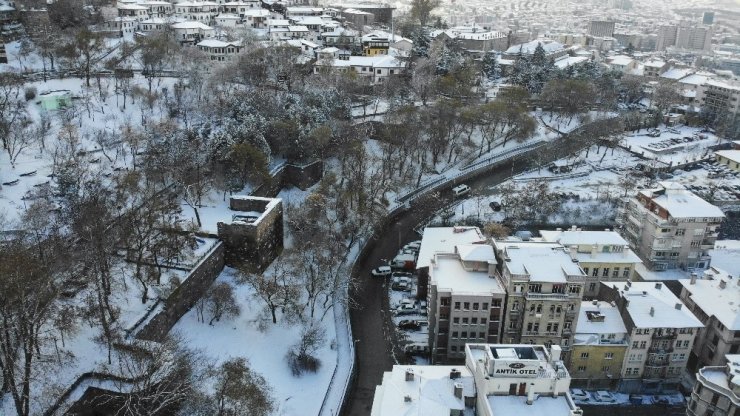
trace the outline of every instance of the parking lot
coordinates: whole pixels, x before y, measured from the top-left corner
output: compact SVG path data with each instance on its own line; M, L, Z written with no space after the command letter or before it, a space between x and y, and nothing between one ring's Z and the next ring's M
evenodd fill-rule
M571 388L571 395L575 403L584 410L584 415L628 415L632 416L649 415L685 415L685 397L679 393L656 395L625 394L610 391L588 390L576 388Z

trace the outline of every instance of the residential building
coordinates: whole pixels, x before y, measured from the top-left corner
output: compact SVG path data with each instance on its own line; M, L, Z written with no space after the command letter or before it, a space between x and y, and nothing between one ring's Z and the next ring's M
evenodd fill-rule
M658 28L657 33L656 50L662 51L676 44L678 26L674 25L663 25Z
M364 56L358 56L340 55L339 59L334 59L318 60L314 65L314 73L325 71L347 72L352 71L361 76L369 78L371 83L376 84L384 82L387 78L402 74L406 67L406 63L393 56L383 55L366 57Z
M630 248L628 242L615 231L608 230L602 231L585 231L574 228L566 231L559 230L553 231L539 230L544 241L555 242L568 248L572 259L577 260L586 276L583 298L592 299L598 295L600 282L624 282L633 279L635 266L642 261Z
M260 2L252 1L235 1L231 2L227 2L221 5L221 9L223 13L235 14L243 18L244 18L248 12L258 11L262 11L267 12L267 16L269 16L269 11L261 8Z
M506 292L496 277L496 260L492 246L486 244L466 244L454 246L454 252L435 253L429 267L428 315L429 327L429 346L433 363L463 361L465 344L469 342L488 342L495 343L499 342Z
M472 416L474 412L476 391L473 375L469 369L463 366L442 366L420 365L409 366L401 365L394 365L391 371L383 373L382 383L376 387L370 416L434 415L448 415Z
M628 56L624 55L618 55L606 58L606 64L613 70L618 71L624 74L633 71L637 66L638 62L632 58Z
M740 172L740 150L722 150L715 152L715 157L718 163L723 164L727 166L731 169L735 171Z
M505 32L485 30L479 27L459 26L451 29L443 30L435 30L430 33L430 36L437 41L445 42L453 39L462 48L470 52L480 53L493 50L498 51L504 51L509 45L509 38Z
M687 405L687 416L719 415L728 416L735 416L740 415L740 373L740 355L730 354L725 357L727 365L721 366L712 366L701 368L696 375L697 381L693 389Z
M429 268L436 253L448 253L454 251L454 247L459 245L480 244L485 244L487 240L478 227L466 226L458 226L454 227L426 227L423 232L416 267L418 287L418 297L424 300L427 296L427 291L429 283Z
M623 235L631 244L646 266L652 270L662 270L680 268L686 270L709 268L711 259L707 251L713 247L718 234L718 228L725 215L719 208L703 200L681 185L673 182L660 182L658 188L642 190L638 192L637 196L628 200L625 207Z
M149 18L149 11L148 7L136 4L119 3L117 6L118 12L118 17L125 17L134 19L136 21L140 21L145 20Z
M560 57L568 54L568 49L565 48L564 45L558 42L545 40L535 40L530 42L514 45L505 50L503 56L504 58L513 59L522 56L531 56L539 45L543 47L546 56L554 60Z
M346 22L356 29L361 30L365 26L372 25L374 22L374 15L370 12L352 8L346 8L341 11L341 16L344 20Z
M554 243L510 241L493 241L499 261L501 281L507 293L507 300L503 334L503 342L560 345L567 351L570 347L572 334L577 324L578 312L583 294L586 276L576 260L571 257L568 249Z
M242 50L242 46L241 42L229 42L213 39L207 39L198 43L197 47L207 55L211 61L225 62L229 62L235 59Z
M476 343L465 345L465 366L394 366L391 372L384 372L382 384L376 387L371 416L398 416L413 415L436 416L471 416L475 415L490 416L526 415L537 416L580 416L583 412L574 404L569 392L570 376L561 359L559 346L554 346L549 350L541 345L505 345Z
M704 84L704 89L701 104L710 111L719 114L729 114L737 116L740 111L740 84L715 80L707 80Z
M173 30L175 39L182 44L196 44L202 40L212 38L214 35L214 29L211 27L201 22L193 21L186 21L173 24L170 26Z
M655 392L677 389L687 364L698 330L704 326L662 282L627 282L623 285L619 284L602 285L600 298L615 303L626 326L629 343L622 368L620 390L627 392Z
M242 15L243 23L247 28L256 29L263 29L267 27L267 22L270 16L269 11L264 9L253 9L251 10L247 10L239 14Z
M390 40L388 36L384 34L372 33L366 35L361 38L363 54L365 56L388 55L390 44Z
M158 0L148 0L139 2L138 4L147 8L148 12L149 18L156 18L163 19L168 17L172 15L173 11L173 7L172 3L166 1Z
M562 351L558 345L553 345L548 350L547 346L522 344L512 345L466 344L466 365L473 374L476 388L476 414L482 416L518 415L539 416L570 416L583 415L582 410L575 405L569 392L571 378L561 358Z
M391 25L393 18L393 12L395 8L386 3L343 3L340 5L335 5L330 7L341 10L341 15L346 18L347 16L355 14L353 13L344 14L347 9L352 9L355 11L365 12L370 14L370 23L365 23L365 25L375 22L381 23L387 25ZM353 23L359 23L362 21L356 21Z
M582 302L571 349L565 360L575 386L590 388L615 388L622 372L622 367L628 345L627 331L619 311L615 306L603 301Z
M664 61L657 59L651 59L643 63L643 76L648 77L657 78L668 69L668 64Z
M589 24L588 34L592 36L599 37L613 37L614 33L615 25L615 21L591 21Z
M711 27L705 26L680 26L677 31L675 47L682 49L711 51L711 43L713 31Z
M6 52L5 45L4 43L0 41L0 63L7 63L8 61Z
M692 351L692 358L696 358L694 368L705 366L716 366L724 364L724 355L740 353L740 278L732 276L716 268L710 268L700 280L696 273L689 279L680 280L682 287L680 299L686 306L702 323L704 327L699 330Z
M203 1L186 1L174 4L174 13L177 18L201 22L207 24L211 24L213 20L220 12L220 6L217 2Z

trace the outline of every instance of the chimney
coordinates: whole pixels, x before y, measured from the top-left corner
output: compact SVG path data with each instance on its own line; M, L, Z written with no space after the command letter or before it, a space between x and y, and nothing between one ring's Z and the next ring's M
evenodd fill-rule
M658 282L659 283L655 283L655 288L659 290L662 289L662 283Z
M726 287L726 282L723 278L721 281L720 279L719 288L721 289L725 289Z
M561 360L562 348L558 345L552 345L550 349L551 362L556 362Z
M406 370L405 375L405 381L409 382L410 381L414 381L414 374L413 369L410 368Z
M460 371L456 369L452 369L450 372L450 374L449 378L453 380L458 379L461 377L461 373Z
M593 306L597 306L597 308L599 304L598 300L593 300L592 303Z
M532 405L534 401L534 383L530 383L530 385L527 394L527 402L526 400L527 405Z
M697 273L691 273L691 277L690 282L691 285L695 285L697 280Z
M463 384L458 382L454 383L454 394L458 399L462 399L463 397Z
M675 305L675 309L677 310L681 310L682 308L682 304L680 303L676 303Z
M650 312L649 312L651 317L653 317L655 315L655 311L654 307L651 306L650 308Z
M576 225L572 225L571 227L571 231L575 231L577 230L577 226Z

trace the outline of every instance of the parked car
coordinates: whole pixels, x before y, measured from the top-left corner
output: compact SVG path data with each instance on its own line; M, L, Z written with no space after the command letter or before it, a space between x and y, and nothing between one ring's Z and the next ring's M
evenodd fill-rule
M413 277L412 273L407 272L394 271L391 275L394 280L395 281L401 278L410 279Z
M415 256L418 252L419 251L409 248L404 247L399 250L398 255L413 255Z
M412 330L416 331L420 329L421 325L415 320L400 320L398 324L398 328L404 330Z
M427 301L420 301L419 304L419 308L420 312L422 315L426 315L428 311L428 308Z
M427 344L419 343L413 343L404 346L405 352L410 355L427 355L429 352L429 348Z
M401 249L405 252L409 252L414 254L418 254L419 248L418 246L407 244Z
M414 248L418 250L419 248L420 250L421 242L420 240L416 240L418 241L413 241L407 244L406 243L406 247Z
M412 290L413 286L413 284L409 281L404 280L397 282L393 282L391 286L392 289L395 290L410 292Z
M571 388L571 395L574 400L582 401L586 401L590 399L590 397L589 393L584 390L575 388Z
M666 397L655 395L652 398L652 402L655 404L667 405L671 403L670 402L668 398Z
M467 194L470 192L470 188L468 185L462 184L452 188L453 196L456 197L462 196Z
M631 404L636 405L641 405L643 402L643 396L638 394L630 394L629 396L629 400Z
M615 399L613 395L607 391L596 391L595 396L596 400L602 402L610 402L610 403L615 401Z
M492 201L489 205L491 209L495 212L500 212L502 208L502 206L499 202L495 201Z
M412 254L399 254L392 260L390 264L391 268L410 271L415 269L416 265L416 256Z
M415 305L401 304L396 310L396 315L409 315L416 314L418 313L418 309Z
M376 277L386 277L390 275L391 275L392 271L390 266L381 266L376 268L371 271L371 274Z

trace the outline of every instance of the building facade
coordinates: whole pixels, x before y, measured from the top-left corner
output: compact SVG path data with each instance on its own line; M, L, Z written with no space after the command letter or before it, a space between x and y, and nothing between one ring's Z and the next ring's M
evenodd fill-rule
M725 357L727 363L723 366L711 366L700 369L697 374L697 382L692 391L687 407L687 416L717 415L728 416L735 416L740 415L740 363L740 355L733 354Z
M465 344L469 342L497 343L500 339L503 311L506 298L505 290L497 279L495 271L496 261L492 246L485 244L456 245L452 253L436 253L433 258L429 267L428 313L429 329L429 346L433 363L461 361L464 359Z
M592 36L601 37L614 37L615 21L591 21L589 24L588 34Z
M577 260L586 276L583 298L592 299L597 296L600 282L623 282L632 280L634 274L635 266L641 262L640 258L632 252L627 242L615 231L608 230L602 231L585 231L573 228L565 231L552 231L540 230L540 234L545 241L556 242L569 249L569 253L573 259Z
M636 197L630 199L626 204L622 221L624 224L623 235L631 244L645 265L652 270L663 270L680 268L685 270L702 269L709 267L711 259L708 252L713 247L718 235L718 228L725 215L719 208L703 200L679 184L668 182L661 182L658 188L640 191Z
M695 338L702 324L669 289L659 282L628 282L622 286L614 284L610 286L602 284L601 298L614 303L619 310L627 330L628 342L621 373L620 390L632 393L642 392L649 393L671 390L676 390L686 369Z
M694 368L705 366L717 366L723 364L725 355L740 353L740 312L738 308L740 301L740 278L731 276L724 272L715 268L711 268L704 273L700 280L695 273L690 280L684 279L680 280L682 287L680 299L704 325L698 332L692 351L692 356L695 360Z

